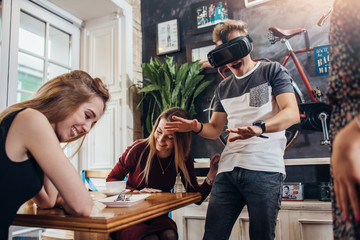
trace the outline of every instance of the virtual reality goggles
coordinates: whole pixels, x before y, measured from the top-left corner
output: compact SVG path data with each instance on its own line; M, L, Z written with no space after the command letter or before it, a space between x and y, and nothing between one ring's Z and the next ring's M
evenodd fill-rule
M248 35L246 36L240 36L233 39L227 42L217 46L217 47L209 52L207 56L210 63L214 68L227 64L242 58L249 54L250 53L252 49L252 45L251 44L252 40L250 36Z

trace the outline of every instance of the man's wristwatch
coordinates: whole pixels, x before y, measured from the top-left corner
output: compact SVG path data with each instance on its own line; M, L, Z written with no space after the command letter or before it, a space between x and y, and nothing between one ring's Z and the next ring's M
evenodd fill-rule
M263 134L266 130L265 122L263 120L259 120L252 123L254 124L251 125L255 126L257 126L261 127L262 131ZM257 136L263 138L268 138L268 137L261 134L262 135Z
M255 126L257 126L261 127L262 131L263 134L266 130L265 122L263 120L259 120L252 123L254 124L251 125Z

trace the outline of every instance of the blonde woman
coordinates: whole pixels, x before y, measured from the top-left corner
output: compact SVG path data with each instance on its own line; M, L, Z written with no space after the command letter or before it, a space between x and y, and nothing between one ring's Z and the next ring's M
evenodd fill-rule
M202 198L198 205L207 197L210 192L212 183L215 178L217 170L218 155L212 158L209 171L206 180L201 186L198 185L194 168L193 159L190 154L191 136L191 132L179 133L181 132L170 133L164 129L165 123L172 120L173 115L187 119L190 119L188 112L183 109L178 107L174 107L163 112L158 118L149 137L145 139L137 141L125 151L107 178L107 181L111 181L122 180L128 174L127 188L135 191L155 193L156 192L170 192L174 185L179 172L183 183L187 192L201 192ZM166 215L163 215L154 219L143 222L113 233L113 239L130 239L134 240L141 239L177 239L177 228L175 222Z
M8 229L12 222L19 207L30 198L41 208L53 208L56 203L60 203L68 213L76 215L89 216L92 208L92 200L86 188L75 169L64 153L59 142L71 142L85 136L102 115L109 97L108 91L100 79L92 77L83 71L73 71L47 82L40 88L32 99L10 106L0 113L0 182L4 183L1 191L5 194L0 199L0 211L2 215L0 219L0 239L8 239Z

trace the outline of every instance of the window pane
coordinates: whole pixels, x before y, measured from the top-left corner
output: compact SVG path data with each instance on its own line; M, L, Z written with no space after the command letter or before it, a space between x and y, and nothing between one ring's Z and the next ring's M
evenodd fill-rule
M58 65L49 63L48 68L48 76L47 80L50 80L56 77L65 73L71 72L69 70L69 69L59 66Z
M43 83L44 61L42 60L24 53L19 52L18 59L18 90L22 90L30 93L30 94L36 91Z
M45 23L33 17L26 13L22 12L21 11L20 18L19 41L19 48L39 55L44 57L45 41Z
M2 1L0 0L0 48L1 46L2 36L1 31L2 33L1 25L2 27Z
M69 66L70 64L70 35L51 26L50 25L49 34L49 59L57 62L64 65Z
M1 29L2 23L2 1L0 0L0 56L1 56L2 42L2 27ZM1 65L1 57L0 58L0 67Z
M22 102L28 100L31 96L31 94L19 92L17 92L17 102Z

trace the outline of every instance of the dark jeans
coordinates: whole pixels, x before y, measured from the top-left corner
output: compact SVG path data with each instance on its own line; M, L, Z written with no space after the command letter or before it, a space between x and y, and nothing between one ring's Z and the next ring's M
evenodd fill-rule
M232 172L224 172L217 175L211 191L210 201L208 206L205 227L204 240L221 240L228 239L231 233L233 226L242 210L245 205L247 205L250 223L249 227L250 239L255 240L273 240L275 237L275 229L277 216L281 203L283 179L283 174L274 172L265 172L248 170L236 167Z

